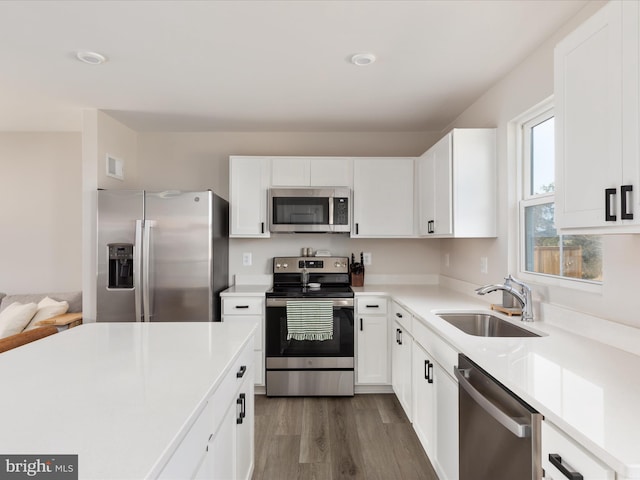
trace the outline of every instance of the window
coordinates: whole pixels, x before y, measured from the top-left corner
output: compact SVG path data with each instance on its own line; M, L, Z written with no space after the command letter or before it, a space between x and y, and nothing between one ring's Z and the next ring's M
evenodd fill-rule
M527 120L521 124L523 173L523 198L520 203L521 244L520 269L524 273L596 283L602 283L602 254L601 237L596 235L558 235L554 225L555 156L554 111L550 109Z

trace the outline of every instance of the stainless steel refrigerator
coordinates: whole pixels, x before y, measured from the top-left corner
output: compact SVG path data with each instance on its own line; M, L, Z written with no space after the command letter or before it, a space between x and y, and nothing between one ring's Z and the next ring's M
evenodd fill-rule
M97 285L97 322L142 322L221 321L219 292L228 287L228 202L209 191L192 192L170 191L159 192L108 190L99 190L97 205L98 214Z

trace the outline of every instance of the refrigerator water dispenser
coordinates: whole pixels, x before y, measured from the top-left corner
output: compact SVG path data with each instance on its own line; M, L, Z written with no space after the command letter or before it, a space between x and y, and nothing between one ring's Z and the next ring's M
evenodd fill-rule
M133 244L126 244L119 243L115 244L108 244L109 266L108 289L133 289L134 285L133 280Z

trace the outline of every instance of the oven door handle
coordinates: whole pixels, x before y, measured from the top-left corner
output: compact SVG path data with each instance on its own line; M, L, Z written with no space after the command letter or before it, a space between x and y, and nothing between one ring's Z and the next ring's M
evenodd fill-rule
M288 301L303 301L307 300L316 301L330 301L333 303L333 307L353 307L354 303L353 298L327 298L305 297L307 298L300 297L285 299L287 298L266 298L266 307L286 307Z
M473 386L468 379L470 369L462 369L454 366L454 374L460 385L479 406L518 438L525 438L531 436L531 425L521 423L522 418L514 418L508 415L500 409L497 405L490 401L477 390Z

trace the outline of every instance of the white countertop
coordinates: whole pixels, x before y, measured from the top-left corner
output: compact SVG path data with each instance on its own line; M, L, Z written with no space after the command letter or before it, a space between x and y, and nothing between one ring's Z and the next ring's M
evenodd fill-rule
M266 291L270 289L272 285L234 285L221 292L220 294L222 297L227 296L264 296Z
M438 311L475 309L489 312L488 305L470 296L437 286L374 285L354 288L356 295L388 295L422 320L461 353L466 355L559 427L619 473L629 478L640 478L640 415L636 414L640 404L640 357L633 354L566 331L545 322L524 323L517 319L512 321L518 325L544 335L538 338L489 338L467 335L434 314ZM509 321L508 316L493 313Z
M0 451L4 454L79 454L79 478L138 479L157 474L205 405L206 399L216 388L254 331L249 325L230 323L116 323L86 324L37 341L0 355L0 378L2 382L0 401Z

